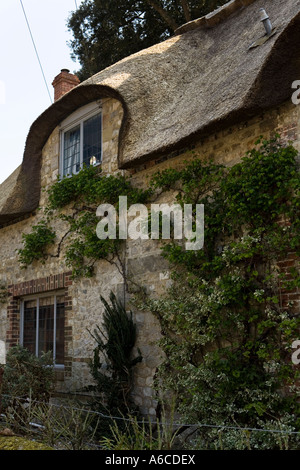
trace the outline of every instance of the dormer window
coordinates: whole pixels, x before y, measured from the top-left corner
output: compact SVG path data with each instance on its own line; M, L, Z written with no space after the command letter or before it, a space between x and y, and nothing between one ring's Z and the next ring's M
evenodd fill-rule
M78 173L84 166L94 166L100 164L102 160L102 118L101 103L97 102L83 107L79 109L62 122L61 129L60 176L66 176Z

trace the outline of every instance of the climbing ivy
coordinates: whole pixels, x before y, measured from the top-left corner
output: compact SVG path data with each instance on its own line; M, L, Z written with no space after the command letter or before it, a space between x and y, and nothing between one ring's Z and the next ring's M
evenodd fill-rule
M145 191L131 186L130 179L122 175L108 176L102 174L101 170L95 167L85 167L77 174L70 177L58 178L56 183L47 191L48 203L44 211L44 217L36 226L32 227L32 232L28 234L23 234L23 246L19 251L19 259L23 267L26 267L35 261L40 260L44 261L50 257L60 257L63 246L65 246L64 256L67 266L72 269L73 277L91 277L94 272L94 266L97 261L104 259L114 264L117 257L120 261L120 249L121 241L108 238L104 240L97 238L96 227L99 220L96 215L96 210L99 205L104 203L111 204L118 210L119 195L127 196L129 205L138 202L145 202L150 193L150 189ZM66 224L64 233L58 240L53 226L58 218ZM56 238L58 248L56 253L51 253L51 248ZM122 263L119 263L118 268L122 270Z
M22 238L24 245L23 249L18 250L20 263L24 266L31 264L36 260L40 260L44 263L47 257L47 248L54 243L56 236L55 232L48 226L47 221L43 219L36 225L32 227L32 232L27 234L22 234Z
M205 204L205 242L203 251L186 251L181 244L174 241L164 244L163 253L173 267L173 284L167 295L159 299L144 299L144 308L149 309L159 318L162 330L161 346L167 356L158 371L158 388L173 392L177 398L177 409L187 421L211 424L212 428L200 428L197 442L203 448L278 448L284 445L299 446L297 435L284 436L290 442L283 444L283 435L253 432L241 439L239 428L262 428L292 431L300 431L298 391L296 385L299 373L291 362L291 344L299 334L300 319L292 302L288 306L281 301L284 293L300 286L299 271L294 267L284 271L279 268L289 253L300 256L300 227L299 223L300 195L300 178L296 160L297 152L291 145L282 147L277 136L270 141L259 140L254 148L237 164L229 168L195 159L182 170L169 169L155 175L153 182L156 189L177 191L178 203ZM220 434L220 429L212 426L230 427Z

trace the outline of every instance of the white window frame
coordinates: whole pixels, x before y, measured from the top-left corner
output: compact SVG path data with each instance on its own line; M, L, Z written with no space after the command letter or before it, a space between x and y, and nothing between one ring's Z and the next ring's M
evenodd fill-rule
M98 166L102 163L103 153L103 123L102 102L100 99L99 101L93 102L80 108L73 113L69 116L61 123L59 127L60 131L60 146L59 169L60 178L68 176L70 177L79 172L73 172L67 175L64 175L64 137L67 132L80 125L80 170L83 165L83 125L85 121L98 114L101 113L101 161L95 164L94 166Z
M36 337L35 356L38 357L38 332L39 310L39 299L49 297L54 297L54 314L53 337L53 364L56 369L64 369L64 364L58 364L54 361L56 361L56 321L57 301L57 297L65 295L65 291L57 291L53 292L49 292L40 294L25 296L21 299L20 304L20 345L23 346L24 340L24 306L25 302L32 300L36 300L37 304L36 306L37 310L36 315L36 329L35 333Z

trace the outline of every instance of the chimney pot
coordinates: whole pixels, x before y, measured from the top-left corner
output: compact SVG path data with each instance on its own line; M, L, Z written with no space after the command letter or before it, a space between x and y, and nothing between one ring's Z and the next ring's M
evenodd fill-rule
M60 98L65 94L70 91L80 83L80 82L79 78L75 75L70 73L71 72L67 69L61 69L61 70L60 74L55 77L53 82L52 83L52 84L54 88L54 101L56 101Z

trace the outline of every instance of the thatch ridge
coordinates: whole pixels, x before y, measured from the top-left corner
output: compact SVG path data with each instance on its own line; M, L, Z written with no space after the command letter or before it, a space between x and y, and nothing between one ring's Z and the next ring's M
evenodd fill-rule
M186 32L191 31L194 29L203 28L203 29L208 28L214 27L218 24L225 20L234 13L240 9L245 7L255 2L257 0L231 0L222 6L213 11L206 15L198 19L189 22L181 26L176 29L175 34L176 35L182 34Z

